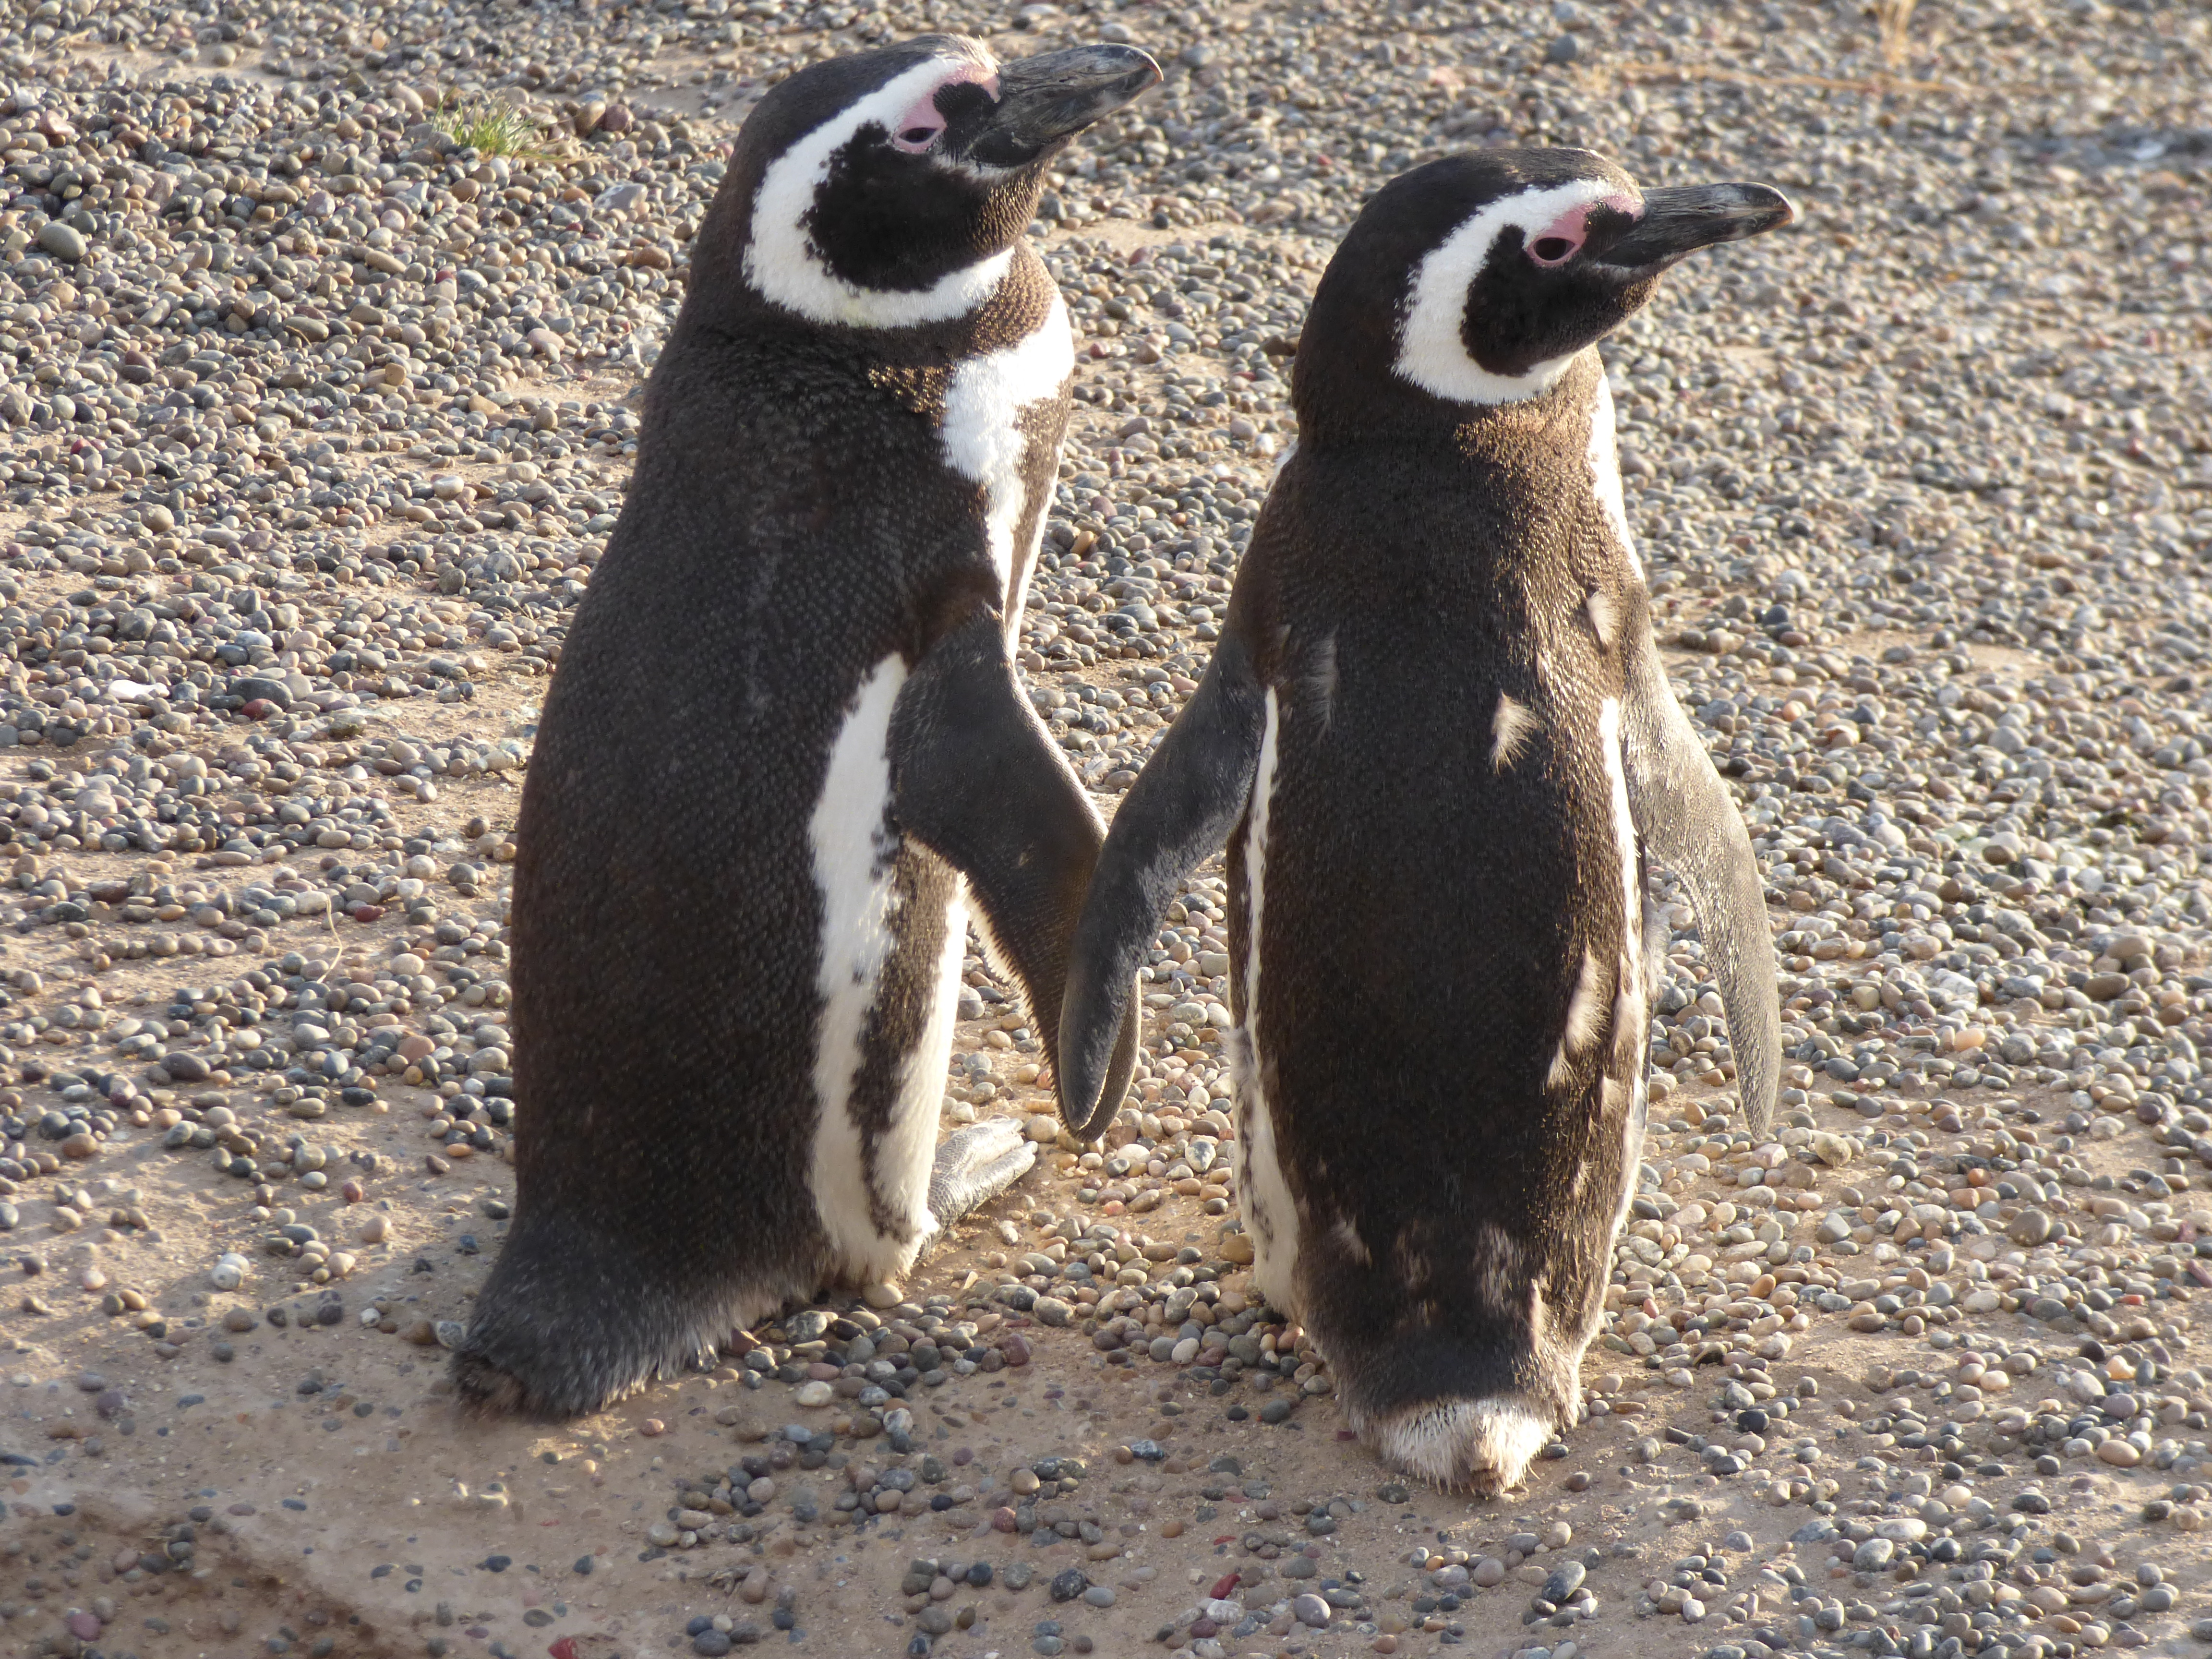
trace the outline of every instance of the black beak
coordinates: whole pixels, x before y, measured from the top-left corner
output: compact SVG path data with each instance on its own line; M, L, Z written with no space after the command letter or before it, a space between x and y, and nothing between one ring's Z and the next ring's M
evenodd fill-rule
M1161 71L1151 56L1129 46L1098 45L1042 54L1005 64L1000 70L1000 98L985 126L966 149L969 157L987 166L1022 167L1136 98L1161 80Z
M1796 216L1795 206L1780 191L1759 184L1731 183L1659 189L1645 192L1644 214L1616 240L1592 255L1592 263L1643 276L1667 268L1696 250L1721 242L1745 239L1791 222Z

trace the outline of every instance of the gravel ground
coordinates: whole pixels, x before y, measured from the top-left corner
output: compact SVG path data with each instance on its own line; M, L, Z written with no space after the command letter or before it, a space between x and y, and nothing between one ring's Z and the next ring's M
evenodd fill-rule
M2210 22L2185 5L1731 6L896 8L145 5L18 0L2 18L0 820L14 878L0 900L0 1241L21 1288L0 1314L0 1641L19 1653L714 1654L762 1640L836 1653L1504 1654L2201 1652L2207 1598L2212 1138L2201 1055L2212 998L2205 632L2212 619ZM1225 948L1218 878L1194 882L1152 963L1143 1097L1093 1152L1058 1139L1031 1036L973 958L947 1117L1013 1109L1050 1148L1037 1170L908 1282L739 1338L725 1367L561 1430L460 1419L441 1362L507 1213L504 864L539 690L623 491L635 422L624 401L655 355L726 139L760 88L800 62L935 26L988 34L1004 53L1127 37L1170 64L1168 84L1070 153L1035 226L1078 319L1079 406L1022 645L1039 708L1108 811L1194 682L1288 417L1285 372L1311 283L1367 191L1447 147L1587 143L1655 183L1751 177L1793 193L1799 227L1686 266L1607 351L1632 507L1680 691L1738 789L1768 877L1793 1052L1773 1140L1735 1127L1727 1038L1685 908L1653 1041L1657 1122L1589 1385L1593 1419L1493 1505L1400 1486L1338 1427L1325 1363L1248 1292L1224 1141ZM520 110L527 154L465 149L424 113L451 95L466 118Z

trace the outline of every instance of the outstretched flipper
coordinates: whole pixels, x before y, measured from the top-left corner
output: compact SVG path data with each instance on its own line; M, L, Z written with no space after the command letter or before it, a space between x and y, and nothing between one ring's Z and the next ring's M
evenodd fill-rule
M1134 1025L1135 1010L1126 1000L1167 906L1190 871L1225 842L1248 805L1261 744L1266 705L1251 658L1241 634L1225 632L1200 685L1142 770L1115 818L1091 883L1071 954L1060 1034L1059 1088L1062 1117L1079 1140L1097 1137L1118 1108L1122 1086L1106 1075L1115 1034Z
M967 877L978 919L995 954L1018 979L1033 1023L1057 1078L1063 986L1071 940L1103 840L1103 828L1081 787L1034 714L1015 679L999 617L983 610L938 641L909 675L894 708L890 737L894 814L902 829ZM1134 1065L1138 1024L1133 1015L1111 1052L1110 1093L1117 1108Z
M1671 689L1650 635L1648 611L1639 599L1629 628L1630 648L1623 725L1630 802L1637 826L1653 857L1676 871L1689 888L1710 963L1720 988L1736 1060L1740 1094L1751 1128L1762 1132L1771 1124L1778 1081L1781 1043L1775 952L1765 909L1764 886L1741 817Z
M1035 1164L1037 1147L1024 1137L1021 1125L1013 1118L994 1117L955 1130L938 1148L927 1190L928 1206L937 1226L922 1247L928 1249L951 1224L1006 1189Z

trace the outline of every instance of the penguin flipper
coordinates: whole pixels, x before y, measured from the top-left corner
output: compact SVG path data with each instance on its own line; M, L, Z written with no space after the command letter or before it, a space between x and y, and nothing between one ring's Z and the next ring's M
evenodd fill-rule
M1257 769L1265 720L1264 697L1249 648L1238 631L1225 632L1200 684L1143 769L1115 817L1090 888L1073 945L1060 1035L1061 1115L1079 1140L1096 1137L1120 1104L1121 1085L1100 1089L1115 1032L1135 1022L1133 1006L1125 1013L1124 1002L1166 908L1191 869L1224 843L1246 810Z
M1056 1078L1060 1073L1057 1048L1068 947L1104 834L1097 814L1060 750L1045 732L1016 680L999 617L980 610L970 619L941 635L912 671L894 708L890 738L894 812L902 829L968 878L975 913L994 954L1016 976ZM1112 1052L1115 1105L1133 1068L1137 1035L1133 1017Z
M1741 1097L1751 1127L1763 1132L1771 1121L1780 1070L1781 1039L1775 955L1759 872L1741 814L1673 692L1650 635L1647 613L1630 635L1642 643L1632 651L1625 704L1626 768L1632 815L1651 854L1677 872L1689 889L1709 959L1720 988L1736 1060Z

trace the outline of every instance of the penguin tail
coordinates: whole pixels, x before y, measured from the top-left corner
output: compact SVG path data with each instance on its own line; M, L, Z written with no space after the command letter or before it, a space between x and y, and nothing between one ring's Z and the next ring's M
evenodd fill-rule
M511 1237L477 1300L477 1316L453 1358L452 1376L463 1403L486 1414L564 1419L588 1414L710 1358L726 1333L749 1324L781 1302L777 1297L750 1310L733 1304L740 1299L671 1287L665 1268L629 1263L605 1243L520 1231Z
M1475 1330L1440 1327L1419 1319L1398 1322L1388 1331L1347 1323L1333 1342L1326 1311L1316 1307L1308 1322L1336 1376L1338 1401L1349 1425L1379 1457L1397 1469L1443 1490L1492 1498L1522 1484L1530 1462L1579 1414L1578 1346L1570 1352L1510 1321L1485 1322Z
M1493 1498L1521 1484L1529 1464L1555 1433L1556 1413L1549 1404L1520 1393L1510 1393L1479 1397L1439 1397L1406 1405L1361 1421L1354 1417L1364 1440L1389 1464L1441 1489L1467 1492L1478 1498Z

